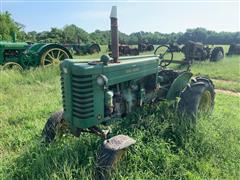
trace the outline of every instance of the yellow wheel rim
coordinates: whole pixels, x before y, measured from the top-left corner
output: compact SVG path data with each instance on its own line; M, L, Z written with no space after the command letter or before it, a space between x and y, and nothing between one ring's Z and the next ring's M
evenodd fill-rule
M9 62L5 64L4 64L2 69L5 70L10 69L19 71L23 71L23 69L21 65L17 63L13 62Z
M69 58L69 55L63 50L59 48L55 48L51 49L45 52L41 58L41 65L44 66L58 65L60 62L61 61L65 59Z
M210 91L207 91L206 89L202 95L201 100L200 98L199 108L198 106L199 111L203 112L207 112L210 111L211 107L211 102L212 104L211 99L211 95Z

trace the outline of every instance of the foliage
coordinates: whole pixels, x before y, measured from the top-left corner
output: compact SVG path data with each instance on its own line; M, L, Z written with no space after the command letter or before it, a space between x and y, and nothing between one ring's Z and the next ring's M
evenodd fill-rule
M0 13L0 41L1 39L3 40L12 41L12 33L16 32L19 40L24 40L25 38L25 32L23 32L24 27L25 26L21 24L17 22L16 22L12 19L11 14L8 12L2 12L4 13Z
M10 33L13 31L17 32L19 38L17 39L22 40L36 42L53 42L69 44L84 43L94 42L98 43L102 45L106 45L110 43L110 32L97 30L95 32L89 33L85 31L81 28L73 24L64 26L62 29L52 27L50 31L44 31L40 32L32 31L27 33L23 32L23 25L17 23L11 18L11 14L6 12L0 14L0 20L1 24L0 29L0 34L4 40L11 40ZM196 28L194 29L189 29L184 33L180 32L176 33L172 33L166 34L158 32L143 32L143 31L131 33L130 35L124 34L126 33L119 32L120 43L133 45L142 42L154 44L166 44L172 42L177 42L181 44L186 42L190 40L202 42L208 44L223 44L240 43L240 32L220 32L210 31L203 28Z

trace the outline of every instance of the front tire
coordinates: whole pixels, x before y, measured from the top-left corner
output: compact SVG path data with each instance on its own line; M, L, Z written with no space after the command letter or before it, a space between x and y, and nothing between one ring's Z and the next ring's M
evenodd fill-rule
M63 116L63 110L61 110L59 111L54 113L50 116L45 125L42 131L42 141L46 144L52 143L56 136L56 135L61 134L63 134L66 129L66 124L64 123Z
M192 81L192 83L188 85L186 89L181 93L180 98L181 98L178 105L178 109L181 115L185 117L190 118L196 120L199 115L201 114L206 115L211 113L214 107L215 94L214 87L212 81L206 78L203 78L197 77L196 80Z

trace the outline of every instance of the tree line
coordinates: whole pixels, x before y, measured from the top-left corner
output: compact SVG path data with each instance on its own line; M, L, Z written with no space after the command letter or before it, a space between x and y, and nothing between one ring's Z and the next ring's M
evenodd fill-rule
M110 44L110 31L104 31L96 30L95 32L89 33L83 29L73 24L64 26L63 28L53 28L49 31L35 32L37 31L25 32L24 29L24 25L15 21L14 20L9 12L0 13L0 40L11 41L11 33L16 32L19 41L40 42L49 43L53 42L55 43L68 44L87 43L94 42L103 45ZM195 28L193 29L188 29L183 34L182 32L174 33L147 32L141 31L132 33L128 35L119 31L119 40L121 44L128 44L132 45L137 44L141 42L155 44L166 44L174 42L181 44L183 44L190 40L193 41L201 42L205 44L223 44L240 43L240 32L221 32L211 31L204 28Z

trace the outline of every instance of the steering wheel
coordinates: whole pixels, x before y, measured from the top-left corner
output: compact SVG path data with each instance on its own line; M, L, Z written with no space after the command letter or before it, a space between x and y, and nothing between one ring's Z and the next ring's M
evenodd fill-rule
M154 53L154 55L158 56L158 57L160 60L160 66L163 67L167 67L170 63L171 65L171 63L173 59L173 53L169 47L170 46L165 45L161 45L157 47Z

